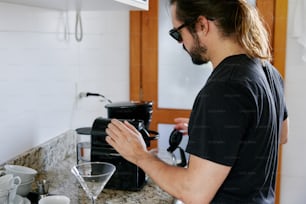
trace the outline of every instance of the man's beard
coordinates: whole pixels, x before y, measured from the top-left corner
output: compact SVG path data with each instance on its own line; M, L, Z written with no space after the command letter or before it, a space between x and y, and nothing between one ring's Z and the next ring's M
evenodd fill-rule
M207 53L207 47L204 45L202 45L200 44L198 36L194 36L195 42L195 46L191 48L190 53L183 44L183 49L189 54L191 58L193 63L197 65L200 65L205 64L209 62L209 59L206 57L203 57L203 55L205 56Z

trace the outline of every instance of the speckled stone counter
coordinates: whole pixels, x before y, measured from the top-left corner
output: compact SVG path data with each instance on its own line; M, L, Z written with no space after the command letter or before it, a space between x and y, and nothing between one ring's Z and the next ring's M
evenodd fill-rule
M72 156L63 161L64 162L59 163L57 168L51 169L47 171L45 175L41 175L51 182L49 192L51 194L60 194L68 196L71 200L71 204L89 204L91 203L89 199L80 185L76 179L70 171L71 167L75 164L75 157ZM148 204L168 204L172 202L172 197L157 186L149 179L147 184L139 191L125 191L105 189L103 191L98 197L97 204Z
M68 130L68 131L37 147L35 147L0 165L0 170L6 164L12 164L26 166L34 169L38 171L38 175L36 177L36 181L43 179L46 179L50 182L49 193L54 194L67 195L71 200L71 204L90 204L91 202L78 182L70 170L76 163L76 145L75 143L77 135L74 130ZM147 183L141 191L125 191L104 189L98 197L97 204L172 204L172 197L162 190L149 179ZM32 186L33 192L37 189L35 181Z

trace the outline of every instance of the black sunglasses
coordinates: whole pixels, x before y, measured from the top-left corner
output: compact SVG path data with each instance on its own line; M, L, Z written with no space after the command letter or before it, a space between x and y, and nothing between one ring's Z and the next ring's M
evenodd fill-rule
M197 20L197 18L192 20L191 20L184 23L177 28L173 28L169 31L169 35L173 38L178 42L181 43L183 40L181 35L179 31L180 30L185 27L188 26ZM213 21L214 21L214 18L207 17L208 20Z
M179 31L180 30L185 27L191 24L194 21L188 21L190 22L186 22L181 25L177 28L173 28L169 31L169 35L173 38L180 43L182 42L182 37Z

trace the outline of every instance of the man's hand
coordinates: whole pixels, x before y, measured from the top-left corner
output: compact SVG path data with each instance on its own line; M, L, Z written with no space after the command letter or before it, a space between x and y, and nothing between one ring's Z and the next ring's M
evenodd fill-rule
M132 125L126 121L122 122L116 119L112 119L107 128L106 127L106 132L108 136L106 138L106 142L110 145L121 155L126 159L131 162L137 165L140 160L147 155L148 151L147 150L146 145L140 132Z
M176 129L183 133L183 135L187 135L188 133L188 128L189 118L175 118L174 121L176 123L175 125L175 129Z

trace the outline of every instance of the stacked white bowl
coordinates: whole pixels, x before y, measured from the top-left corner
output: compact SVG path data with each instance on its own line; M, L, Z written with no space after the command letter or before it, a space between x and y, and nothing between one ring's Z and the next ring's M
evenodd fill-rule
M32 184L34 181L37 174L37 172L36 170L25 166L15 165L6 165L4 166L6 174L12 174L15 176L19 176L21 180L21 182L17 189L17 194L21 196L25 196L30 192L32 188Z

